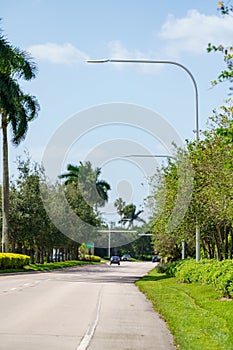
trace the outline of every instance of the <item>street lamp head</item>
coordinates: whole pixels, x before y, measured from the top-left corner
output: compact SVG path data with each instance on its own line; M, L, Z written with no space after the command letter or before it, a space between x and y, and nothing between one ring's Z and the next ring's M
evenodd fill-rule
M85 62L90 63L105 63L110 61L110 59L89 59Z
M145 154L132 154L128 155L122 156L122 158L126 158L141 157L143 158L144 156L144 158L149 157L158 158L156 157L161 158L168 158L175 159L175 157L170 155L161 155Z

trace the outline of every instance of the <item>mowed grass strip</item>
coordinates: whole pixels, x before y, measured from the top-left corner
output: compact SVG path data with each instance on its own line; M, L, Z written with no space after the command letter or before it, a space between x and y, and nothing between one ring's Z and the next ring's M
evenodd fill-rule
M165 274L160 274L154 269L146 276L135 283L138 287L152 303L155 309L164 319L174 337L175 344L179 350L233 350L233 300L225 299L221 299L220 294L215 291L213 286L209 285L201 285L196 283L188 284L180 284L173 278L167 278Z
M40 264L30 264L26 266L24 266L24 270L31 271L40 271L57 269L62 268L72 267L81 265L94 264L100 264L95 262L89 261L83 261L71 260L69 261L59 262L55 262Z
M72 267L81 265L94 264L101 264L101 262L85 261L70 260L70 261L59 262L55 262L40 264L31 264L27 265L20 269L7 269L1 270L0 268L0 273L10 273L21 272L40 271L45 271L57 269Z

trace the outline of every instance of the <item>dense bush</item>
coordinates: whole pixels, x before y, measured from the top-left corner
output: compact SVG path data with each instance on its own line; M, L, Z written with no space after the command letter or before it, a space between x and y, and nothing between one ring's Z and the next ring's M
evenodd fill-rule
M168 262L164 264L160 264L156 266L156 269L158 273L167 273L165 274L169 277L175 277L176 271L178 266L183 263L183 260L181 261Z
M82 260L96 262L100 262L101 260L102 259L98 256L92 255L88 255L86 254Z
M0 269L14 269L21 268L24 266L29 264L30 258L29 256L21 254L7 253L0 253Z
M204 259L198 262L192 259L188 259L181 262L168 264L166 265L165 271L168 276L174 276L178 282L191 283L196 282L208 284L212 284L216 289L221 292L222 296L230 297L233 298L233 260L225 260L220 262L216 260L212 260Z

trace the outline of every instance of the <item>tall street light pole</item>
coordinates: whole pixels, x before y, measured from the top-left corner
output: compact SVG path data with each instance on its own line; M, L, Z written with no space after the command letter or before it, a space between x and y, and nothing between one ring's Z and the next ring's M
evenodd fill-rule
M131 63L152 64L165 64L174 65L179 67L185 71L189 76L191 79L193 83L195 95L195 127L196 141L200 140L199 139L199 110L198 89L196 81L193 75L189 69L185 66L177 62L168 60L156 60L134 59L103 59L91 60L91 59L86 61L89 63ZM200 229L197 221L196 226L196 261L198 262L200 259Z
M109 228L106 230L98 230L99 233L107 233L108 235L108 256L110 259L111 249L111 233L137 233L137 231L135 230L117 230L111 229L110 225Z

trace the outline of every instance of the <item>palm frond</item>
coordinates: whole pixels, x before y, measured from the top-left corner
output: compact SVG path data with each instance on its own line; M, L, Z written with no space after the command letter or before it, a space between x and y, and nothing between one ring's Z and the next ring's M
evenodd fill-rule
M26 80L30 80L36 77L35 76L37 71L37 67L31 56L26 52L16 47L14 47L10 44L5 36L0 32L0 72L12 76L12 77L23 78Z

